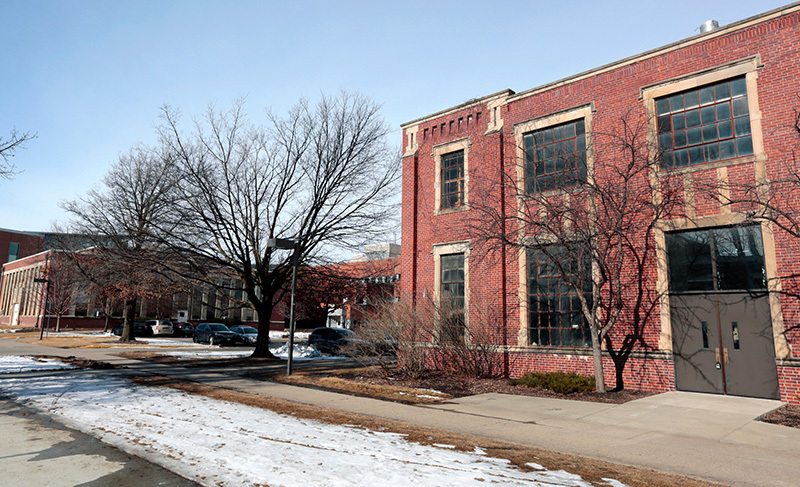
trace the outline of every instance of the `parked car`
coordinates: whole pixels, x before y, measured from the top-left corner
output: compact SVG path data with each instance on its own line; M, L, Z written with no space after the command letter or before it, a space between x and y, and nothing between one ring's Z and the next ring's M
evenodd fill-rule
M173 335L173 326L171 320L161 319L155 320L150 320L145 323L152 329L154 335Z
M314 329L309 336L308 341L309 345L313 345L318 350L323 353L328 353L336 355L343 353L352 354L361 354L368 353L370 346L366 341L359 339L353 331L343 328L324 327Z
M201 323L194 329L193 341L196 343L208 343L211 345L233 345L239 342L239 338L226 325L217 323Z
M258 331L256 328L249 326L242 325L240 326L235 326L230 328L231 331L236 334L239 339L241 343L249 345L255 345L257 339Z
M381 356L396 356L399 347L399 343L397 339L393 334L381 331L381 330L368 330L362 331L362 336L365 341L369 343L370 347L369 352L374 355Z
M145 321L134 321L133 326L133 337L149 337L153 336L153 331L151 327L147 325ZM123 331L124 323L122 323L112 329L112 332L114 335L121 336Z
M192 324L187 322L181 322L175 321L172 322L173 328L173 332L174 336L179 337L192 337L194 334L194 328Z

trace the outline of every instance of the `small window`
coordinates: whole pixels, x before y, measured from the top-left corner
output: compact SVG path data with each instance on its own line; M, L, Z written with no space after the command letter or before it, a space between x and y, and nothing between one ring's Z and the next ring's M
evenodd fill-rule
M455 208L462 206L464 202L464 150L459 150L441 156L441 210Z
M8 258L7 262L11 262L17 260L19 257L20 244L15 242L11 242L10 244Z
M524 134L523 141L525 165L524 169L526 193L533 193L574 186L585 182L587 177L586 160L586 139L584 118L548 127Z
M441 291L440 305L441 309L441 336L444 341L449 342L463 340L464 334L465 275L464 266L464 254L451 254L441 256L441 273L440 277Z
M656 99L657 129L661 154L661 168L665 169L725 160L753 154L753 148L745 77L739 77L734 79L728 80Z

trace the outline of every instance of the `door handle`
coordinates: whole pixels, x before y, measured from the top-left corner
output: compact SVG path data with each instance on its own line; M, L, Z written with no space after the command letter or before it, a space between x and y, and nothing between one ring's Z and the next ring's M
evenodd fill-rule
M727 348L723 348L723 353L725 365L729 363L729 359L728 350Z

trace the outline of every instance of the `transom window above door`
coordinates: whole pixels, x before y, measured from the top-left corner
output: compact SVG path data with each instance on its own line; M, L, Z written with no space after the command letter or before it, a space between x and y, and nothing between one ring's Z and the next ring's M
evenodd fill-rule
M756 290L764 290L767 286L761 230L758 226L716 228L666 233L666 239L669 273L669 291L674 292Z

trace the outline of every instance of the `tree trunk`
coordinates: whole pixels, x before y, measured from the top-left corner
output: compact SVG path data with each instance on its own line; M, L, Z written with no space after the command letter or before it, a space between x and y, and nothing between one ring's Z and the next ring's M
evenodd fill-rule
M623 374L625 366L626 359L622 357L618 357L618 358L614 360L615 366L616 385L613 391L622 391L624 388L624 379Z
M125 299L124 318L124 324L122 334L120 340L124 342L129 341L135 341L133 330L133 324L137 302L137 298Z
M263 305L256 310L258 314L258 334L255 349L251 357L262 357L275 358L269 348L270 340L269 335L271 318L273 307L271 306Z
M612 390L612 392L617 392L624 389L624 373L625 367L632 351L632 346L628 346L627 338L623 342L619 350L614 351L614 346L608 334L605 334L604 341L608 352L614 364L615 370L615 378L616 382L615 386Z
M109 321L110 317L108 313L106 313L105 318L105 320L103 332L106 333L108 330L109 325Z
M57 315L57 318L55 330L56 333L60 332L60 324L61 314Z
M592 346L595 378L596 380L596 391L600 393L605 393L606 391L602 360L602 348L598 330L593 325L591 328Z

